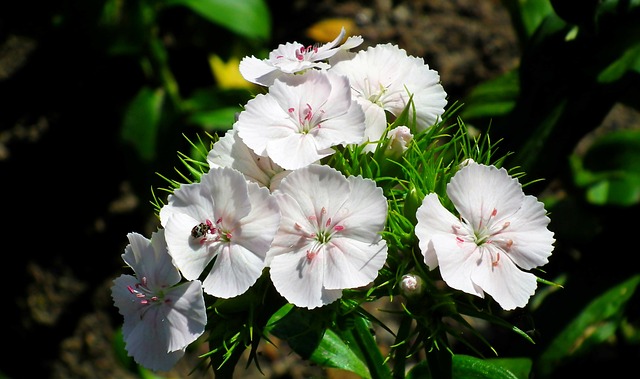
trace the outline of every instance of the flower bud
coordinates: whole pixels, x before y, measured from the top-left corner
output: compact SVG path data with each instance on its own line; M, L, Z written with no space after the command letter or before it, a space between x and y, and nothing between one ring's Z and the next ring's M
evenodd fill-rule
M389 139L385 153L385 156L392 159L395 159L399 157L408 149L408 145L414 137L407 126L399 126L389 131L387 136Z
M418 276L414 274L405 274L402 278L400 282L401 293L407 298L413 298L421 295L424 289L424 284L423 279Z

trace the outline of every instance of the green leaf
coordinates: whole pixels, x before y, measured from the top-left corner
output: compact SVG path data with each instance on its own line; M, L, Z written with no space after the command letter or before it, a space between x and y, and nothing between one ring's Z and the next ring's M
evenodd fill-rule
M147 161L151 161L155 158L158 133L162 112L162 107L165 96L163 89L153 89L143 86L129 104L125 113L122 125L121 134L122 140L131 144L141 158Z
M604 84L613 82L621 78L627 71L635 71L636 73L640 73L640 43L627 49L622 55L622 56L613 62L600 73L597 78L597 81Z
M634 205L640 202L640 130L620 130L607 133L594 141L583 157L573 154L570 160L576 185L585 189L587 198L590 203L600 205L612 205L627 206Z
M482 359L466 355L454 355L452 359L452 378L477 379L527 379L531 370L532 364L531 360L527 358L506 358ZM406 379L431 379L432 377L427 362L425 361L413 367L406 377Z
M532 0L519 0L520 6L520 10L523 24L528 36L531 36L533 33L547 16L554 11L550 1Z
M344 342L340 336L326 326L323 319L323 315L295 307L290 304L286 304L273 314L266 326L265 331L287 342L289 346L304 359L307 359L324 367L336 368L351 371L366 379L371 377L367 367L354 351Z
M561 331L542 354L536 362L541 377L546 377L551 373L562 363L586 353L593 347L604 342L612 336L619 327L624 315L625 306L634 293L640 281L640 275L635 275L609 290L595 299L583 309L575 319Z
M476 118L503 116L510 112L514 107L520 90L517 70L512 70L496 78L480 84L473 88L466 100L462 112L461 117L466 120Z
M271 20L268 6L264 0L244 0L240 1L234 0L166 0L165 6L184 6L189 8L211 22L218 24L241 36L253 39L266 40L270 37L271 31Z
M337 368L350 371L356 373L362 378L371 378L366 365L360 359L341 338L341 337L330 329L327 329L324 334L319 346L314 350L310 358L311 361L325 367Z
M236 118L236 114L242 110L240 107L226 107L221 109L193 112L188 118L188 122L199 126L208 131L225 131L231 129Z
M530 360L521 358L496 360L492 359L481 359L476 357L464 355L453 355L453 378L478 379L526 379L530 370L532 365Z

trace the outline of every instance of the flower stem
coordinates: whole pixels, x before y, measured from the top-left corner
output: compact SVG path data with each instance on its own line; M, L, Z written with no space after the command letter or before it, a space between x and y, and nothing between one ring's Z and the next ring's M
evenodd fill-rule
M369 369L371 379L391 379L391 373L389 367L385 364L384 359L376 342L371 332L368 321L362 317L355 317L355 323L354 327L350 332L354 341L357 345L361 352Z
M402 319L396 336L395 343L397 347L394 354L395 357L393 369L393 379L401 379L405 377L406 358L406 354L408 349L408 343L407 339L409 332L411 328L412 318L405 315Z

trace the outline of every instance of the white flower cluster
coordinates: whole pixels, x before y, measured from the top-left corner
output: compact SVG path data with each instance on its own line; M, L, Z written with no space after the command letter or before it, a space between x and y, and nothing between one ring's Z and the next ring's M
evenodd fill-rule
M162 228L149 239L131 233L123 259L136 273L115 279L112 296L124 319L124 337L128 352L139 363L153 370L167 370L184 354L185 348L204 332L206 317L203 293L219 298L233 298L246 292L268 268L270 280L282 297L295 306L312 309L340 300L344 289L358 288L372 283L387 260L388 248L380 233L385 229L388 210L387 199L375 181L359 176L347 176L320 161L333 154L338 146L365 145L362 154L372 154L382 145L396 158L406 151L413 135L429 129L438 122L448 101L438 74L420 58L412 57L396 45L382 44L353 53L349 50L362 44L362 37L349 37L343 45L344 31L332 42L318 47L288 42L270 53L268 59L246 58L240 63L240 71L248 81L264 85L268 90L249 101L231 129L215 143L207 158L210 168L198 182L177 187L159 213ZM460 220L446 210L434 194L428 194L418 212L415 232L427 266L432 270L439 266L444 280L453 288L481 297L488 292L505 310L524 306L536 288L536 277L517 268L529 269L545 264L553 248L553 234L546 229L548 222L543 206L533 197L525 196L517 180L510 177L505 170L470 162L459 170L449 185L447 194L460 213ZM412 103L416 121L412 128L401 126L385 134L389 124L387 114L397 116Z

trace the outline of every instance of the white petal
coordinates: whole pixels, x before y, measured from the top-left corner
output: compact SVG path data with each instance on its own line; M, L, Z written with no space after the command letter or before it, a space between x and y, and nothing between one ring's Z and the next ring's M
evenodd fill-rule
M169 253L172 257L175 264L180 270L186 279L191 280L198 279L201 274L216 254L216 250L212 248L208 248L198 240L191 237L191 229L202 221L196 220L188 214L177 213L169 217L165 222L165 232L167 243L169 247Z
M265 258L273 240L280 221L280 214L278 205L276 200L266 188L250 183L248 188L250 200L252 207L251 213L242 219L231 238L231 242L222 245L213 267L203 284L206 292L216 297L229 298L242 294L259 278L265 265Z
M307 260L305 251L300 251L293 254L280 255L273 258L270 268L270 277L277 291L289 302L297 306L312 309L334 302L342 296L342 290L331 290L323 288L322 282L323 276L323 264L322 257L318 256L312 260Z
M216 141L207 156L207 161L211 167L231 167L243 173L248 180L252 181L268 188L271 187L272 181L278 175L285 170L277 165L269 157L261 157L257 155L250 149L246 145L239 136L235 129L231 129L225 133L223 137ZM277 181L282 180L278 176Z
M286 169L294 169L302 167L333 153L332 146L361 142L364 137L364 114L361 108L352 102L348 81L343 77L328 73L314 70L301 75L297 75L276 81L267 94L250 100L234 125L245 144L257 154L269 157L278 165ZM311 122L305 119L309 111L315 116Z
M181 276L178 270L173 264L170 255L168 254L164 230L161 229L153 233L150 240L137 233L128 233L129 242L122 257L127 264L132 267L138 278L146 277L148 287L154 290L174 285L181 280Z
M372 142L365 146L364 151L367 152L371 152L375 151L380 140L387 126L387 117L384 109L380 106L366 99L360 98L355 99L361 106L365 114L365 126L366 124L365 134L363 142Z
M275 139L285 138L293 134L298 132L298 126L283 107L270 92L268 95L259 94L254 98L248 101L233 127L237 132L242 141L256 154L262 156L267 156L266 147L269 142Z
M308 229L312 228L300 204L290 195L282 192L280 188L273 194L277 200L282 215L277 234L276 235L267 254L266 265L269 266L271 261L274 256L291 253L298 251L307 249L310 242L310 238L301 238L300 232L295 226L302 220L306 220L304 227Z
M431 243L431 239L438 234L453 234L455 227L460 233L465 231L458 219L451 214L440 202L437 194L432 193L425 196L421 205L417 210L416 214L417 222L415 229L415 233L419 241L419 246L425 259L425 262L430 269L435 269L438 265L438 259L434 247Z
M214 296L222 298L230 298L244 293L249 287L255 283L260 276L264 265L264 260L252 252L237 244L231 243L225 243L221 247L216 257L216 260L210 272L203 282L203 287L205 292Z
M132 301L135 295L131 294L127 288L136 284L138 280L131 276L123 275L115 280L112 289L112 296L115 304L124 318L123 329L123 338L129 355L133 357L136 362L151 370L164 371L169 371L183 355L186 347L204 333L206 321L206 311L200 281L185 283L169 289L165 289L164 299L159 303L153 303L145 305L138 301Z
M513 215L509 219L510 225L498 236L506 240L511 240L513 243L508 251L509 257L520 267L526 270L546 264L554 248L553 243L555 242L554 233L548 230L547 226L551 220L546 215L544 204L540 202L533 196L525 196L520 209Z
M537 285L537 281L535 275L522 271L515 266L512 261L501 254L501 257L494 265L491 260L484 257L473 271L471 276L471 280L492 296L495 301L505 310L511 310L518 307L523 307L527 304L529 299L535 292Z
M336 152L330 148L319 150L314 137L309 134L292 134L285 138L272 140L268 145L266 150L268 157L279 165L287 170L295 170L309 165Z
M135 320L140 318L140 312L146 307L138 301L132 301L132 296L134 296L129 290L129 288L134 288L139 281L135 276L129 275L121 275L114 280L114 284L111 288L111 295L115 305L118 309L119 313L126 319L131 319Z
M267 62L268 61L261 60L253 56L249 57L246 57L242 59L239 65L239 70L241 74L247 81L264 86L270 86L282 73L277 68Z
M207 321L206 311L201 282L196 280L190 282L186 282L172 288L166 293L167 305L170 309L166 314L166 322L164 322L165 327L170 327L171 332L169 336L168 350L169 352L183 349L201 336L204 332Z
M444 281L451 287L476 296L484 297L483 289L471 280L472 273L476 270L479 259L478 248L474 242L459 242L454 234L441 234L433 235L431 242L436 253L440 269L441 275Z
M283 219L291 213L291 217L299 217L296 221L300 223L312 216L318 219L327 218L320 213L323 208L328 214L335 215L347 200L351 189L349 182L343 174L329 166L315 164L295 171L283 179L278 192L287 194L295 200L295 203L290 204L291 208L281 205L280 209L283 215Z
M380 239L380 234L385 227L388 207L386 199L381 188L376 186L375 182L370 179L365 179L359 176L351 176L347 178L350 186L348 197L338 210L332 214L332 221L336 224L340 224L344 229L340 235L367 243L377 243Z
M234 242L243 246L264 261L266 254L270 247L279 226L281 217L278 203L275 197L271 195L268 189L253 184L249 184L248 189L249 197L251 204L251 212L240 221L240 228L236 232L232 238Z
M334 238L320 254L325 254L324 287L330 289L339 289L354 288L366 285L374 281L378 275L378 271L383 267L387 257L387 246L385 241L383 240L375 244L363 242L347 238Z
M459 170L453 177L447 187L447 194L462 217L470 223L474 230L480 230L486 223L494 210L497 212L493 222L499 223L516 212L520 207L524 198L522 188L517 179L510 177L504 168L498 169L494 166L490 166L474 163L470 163Z

